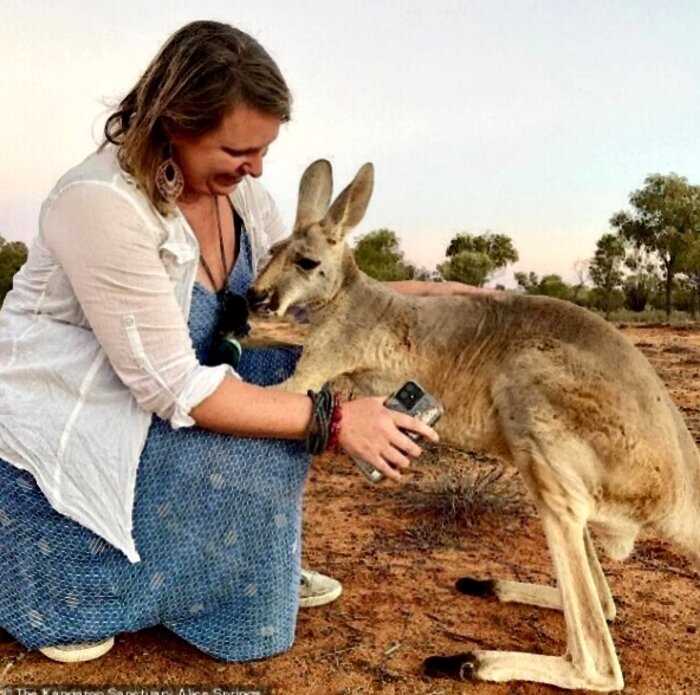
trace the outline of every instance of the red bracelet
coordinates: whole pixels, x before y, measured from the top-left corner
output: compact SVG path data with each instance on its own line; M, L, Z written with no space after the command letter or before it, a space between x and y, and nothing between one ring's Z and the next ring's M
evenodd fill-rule
M342 416L341 403L338 394L334 393L333 396L333 406L330 425L330 433L327 448L337 453L340 453L339 438Z

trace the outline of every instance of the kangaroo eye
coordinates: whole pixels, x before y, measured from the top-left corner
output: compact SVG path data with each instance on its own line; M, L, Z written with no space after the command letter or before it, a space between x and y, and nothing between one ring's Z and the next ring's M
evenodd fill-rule
M308 271L312 270L320 265L320 261L304 257L302 257L295 260L295 265L304 270Z

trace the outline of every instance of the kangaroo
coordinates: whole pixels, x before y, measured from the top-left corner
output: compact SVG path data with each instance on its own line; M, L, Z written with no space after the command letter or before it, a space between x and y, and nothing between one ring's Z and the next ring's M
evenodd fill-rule
M615 618L616 607L592 542L591 528L606 554L617 561L629 557L639 530L649 528L678 543L698 562L700 558L700 454L676 406L648 360L617 330L595 314L566 301L507 292L439 297L402 296L360 272L344 238L363 218L373 190L374 167L367 162L331 206L332 176L330 162L320 159L309 166L301 179L296 219L291 236L275 245L247 297L254 312L282 317L291 309L305 308L311 325L295 374L276 388L303 393L339 376L347 377L363 395L384 395L412 377L443 401L446 413L436 427L442 441L457 447L489 453L516 467L533 498L542 522L556 577L556 587L496 579L460 578L455 587L463 593L563 611L568 644L564 656L481 650L454 656L432 656L424 662L425 673L486 681L526 680L572 689L607 692L623 689L623 675L607 623Z

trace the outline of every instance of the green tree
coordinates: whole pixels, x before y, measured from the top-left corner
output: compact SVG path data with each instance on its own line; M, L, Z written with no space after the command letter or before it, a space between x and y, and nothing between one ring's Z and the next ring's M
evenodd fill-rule
M27 246L22 242L18 241L12 242L8 242L0 235L0 306L2 305L5 296L12 287L13 277L27 259Z
M686 178L672 173L668 175L654 174L648 176L643 187L631 193L629 199L632 208L632 212L620 211L612 216L610 223L624 238L633 242L636 246L658 254L663 267L665 287L665 309L668 318L671 312L671 298L674 276L679 270L679 263L689 244L700 229L700 187L689 184Z
M537 274L531 271L530 273L520 272L514 273L514 277L519 287L523 289L528 294L536 294L539 286L539 278Z
M519 287L521 287L527 294L548 296L566 300L571 300L572 296L572 289L559 275L555 274L544 275L541 279L535 272L526 273L522 272L516 272L514 276Z
M461 282L467 284L482 287L495 268L493 260L484 253L465 250L447 258L443 263L438 265L438 271L445 280Z
M606 233L597 242L595 254L591 262L589 270L592 281L599 290L603 299L603 305L606 319L608 319L611 311L613 294L623 283L623 266L626 255L625 240L618 234Z
M415 269L405 261L396 233L386 228L382 228L368 233L358 239L353 249L355 259L359 268L368 275L378 280L385 281L405 280L414 278Z
M439 273L447 280L453 280L482 287L491 275L504 268L509 263L518 261L518 255L509 236L487 232L479 235L474 235L466 233L459 233L450 242L446 251L446 260L438 266Z
M686 248L681 259L680 265L683 273L687 276L691 291L692 297L690 307L692 318L696 319L700 294L700 235L697 235Z
M602 311L613 311L624 307L625 296L621 289L615 288L610 294L606 294L600 287L594 287L590 289L589 298L589 307Z
M451 240L446 251L446 257L453 257L465 251L484 254L492 260L494 272L502 269L509 263L514 263L518 261L519 257L510 237L502 234L496 234L489 231L478 235L474 235L466 233L459 233Z
M644 249L633 246L629 248L625 261L625 266L629 272L624 281L623 291L625 296L625 304L628 309L637 312L644 311L647 304L658 290L659 276L658 263L655 256Z
M572 293L571 287L557 274L549 274L542 277L539 284L539 289L538 293L546 296L553 297L565 300L570 300Z

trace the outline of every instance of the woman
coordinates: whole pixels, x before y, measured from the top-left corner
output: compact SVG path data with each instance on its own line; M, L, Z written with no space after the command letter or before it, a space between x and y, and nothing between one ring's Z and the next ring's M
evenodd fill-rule
M63 662L93 659L111 649L114 634L162 623L204 652L225 660L237 661L271 656L291 647L299 602L301 495L310 457L332 413L343 415L334 436L345 451L365 458L394 480L421 450L399 428L407 428L435 441L437 434L417 420L382 407L382 398L364 398L339 405L324 394L291 394L264 387L282 381L293 371L298 350L244 350L236 367L213 360L226 299L245 292L270 245L285 234L273 200L257 181L264 155L290 114L290 93L274 61L254 39L229 25L205 21L192 23L175 32L106 124L103 146L63 176L42 206L38 233L0 314L0 625L25 645ZM323 576L309 572L305 579L328 593ZM421 292L421 283L397 284L399 291Z

